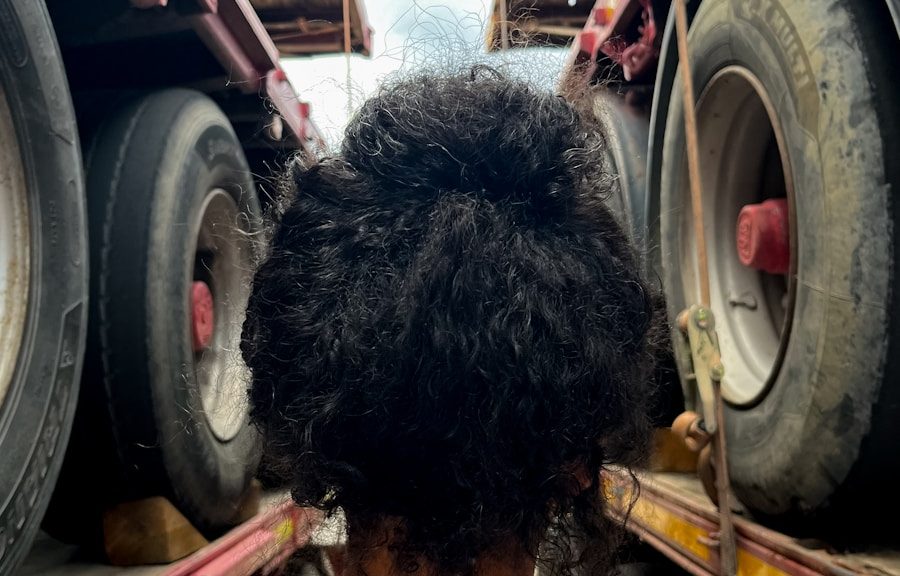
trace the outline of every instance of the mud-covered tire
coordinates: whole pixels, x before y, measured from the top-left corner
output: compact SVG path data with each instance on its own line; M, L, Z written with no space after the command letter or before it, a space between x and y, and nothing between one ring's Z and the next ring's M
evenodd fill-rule
M211 537L242 520L242 509L258 460L258 436L247 420L246 374L238 348L243 311L258 247L260 208L246 159L229 121L211 99L197 92L177 88L145 95L116 111L101 124L88 149L86 170L92 235L92 269L95 279L91 292L92 316L82 399L61 485L54 499L48 529L64 539L97 543L102 510L121 501L159 495L167 497L199 529ZM218 322L209 345L199 351L192 341L192 286L202 277L213 293ZM224 434L217 430L203 390L206 354L222 354L214 385L229 383L227 405L232 420ZM225 210L211 225L204 219L214 204ZM231 283L217 283L219 266ZM208 253L199 261L200 243Z
M751 512L794 522L812 518L835 519L856 513L868 514L865 504L878 503L880 511L898 506L895 486L900 479L900 457L894 445L900 432L900 320L897 316L900 293L895 284L900 256L897 244L900 125L897 112L897 37L885 6L879 2L799 0L704 0L691 24L689 43L694 84L701 100L704 87L727 66L738 66L752 73L770 96L781 131L793 187L792 212L796 228L792 232L794 301L782 358L774 365L770 385L753 401L728 404L726 417L732 488ZM679 75L668 108L663 149L661 191L661 258L671 317L697 298L684 285L691 263L683 260L684 212L691 210L682 191L687 186L682 97ZM729 189L704 182L706 195L728 195ZM728 321L732 310L715 309L718 325ZM700 147L701 164L718 151ZM727 382L730 359L723 351ZM735 132L728 145L743 137Z
M87 317L87 236L82 168L75 116L55 36L43 2L28 0L0 0L0 541L0 574L12 573L28 551L49 500L62 462L77 401Z

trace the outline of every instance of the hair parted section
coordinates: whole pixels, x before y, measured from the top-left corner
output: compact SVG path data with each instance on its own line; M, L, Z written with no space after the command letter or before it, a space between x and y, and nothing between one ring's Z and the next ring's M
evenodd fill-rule
M433 564L436 576L471 573L475 558L500 542L515 541L538 559L550 554L559 573L571 573L579 562L602 562L611 548L613 531L604 519L598 477L604 465L634 466L646 455L650 427L647 417L660 309L626 236L604 202L616 181L599 166L604 138L565 100L506 78L491 69L476 67L464 75L414 77L383 87L350 121L340 153L310 165L294 161L274 226L270 252L255 276L241 348L252 373L252 418L264 436L268 461L299 503L328 510L344 509L352 535L371 533L392 518L398 566L413 569L420 559Z

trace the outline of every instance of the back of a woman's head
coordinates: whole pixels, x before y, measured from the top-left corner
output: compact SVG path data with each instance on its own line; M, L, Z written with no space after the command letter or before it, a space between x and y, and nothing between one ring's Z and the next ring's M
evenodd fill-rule
M606 541L598 476L604 464L634 465L644 454L649 427L646 414L653 357L654 298L622 229L602 201L616 181L601 169L602 134L594 133L568 102L477 67L462 76L413 78L382 88L350 121L340 153L308 166L296 161L289 172L288 193L278 214L268 257L256 274L241 348L252 373L252 417L263 433L268 460L301 504L345 511L351 536L374 533L379 526L392 525L391 545L403 567L425 559L439 575L470 573L475 558L500 542L515 542L534 555L541 555L548 537L556 550L577 549L589 556Z

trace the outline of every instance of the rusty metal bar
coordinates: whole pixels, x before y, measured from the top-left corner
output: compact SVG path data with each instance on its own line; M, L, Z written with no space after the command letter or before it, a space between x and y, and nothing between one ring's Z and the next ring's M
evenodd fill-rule
M350 0L343 0L343 6L342 11L343 15L344 47L344 52L349 54L351 51L351 41L350 10Z
M684 119L693 220L695 238L697 246L698 273L700 282L701 305L709 307L710 295L707 255L702 205L702 184L700 178L698 144L695 109L695 98L687 42L688 29L685 0L673 0L675 11L676 31L679 60L681 67L684 96Z
M709 275L702 203L702 183L700 178L698 141L695 110L695 96L688 49L688 27L685 0L674 0L677 43L682 76L684 119L693 220L701 301L702 306L709 307L710 299ZM724 419L724 406L721 396L721 376L713 384L715 408L715 433L713 447L716 469L716 481L720 522L720 551L721 573L725 576L734 576L737 570L736 544L730 506L730 484L728 476Z
M736 544L735 531L732 518L730 499L730 482L726 456L727 455L724 415L724 404L721 391L721 382L715 382L714 387L716 409L717 429L712 447L716 470L716 485L718 500L720 527L719 531L721 571L723 575L731 576L737 573Z

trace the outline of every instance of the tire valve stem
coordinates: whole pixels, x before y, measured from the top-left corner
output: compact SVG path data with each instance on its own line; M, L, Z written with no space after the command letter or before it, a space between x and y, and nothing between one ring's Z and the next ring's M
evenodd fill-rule
M728 294L728 303L733 307L742 307L752 311L757 309L758 305L757 299L750 293L746 292L739 295L732 292Z

